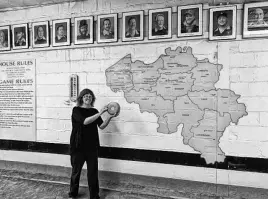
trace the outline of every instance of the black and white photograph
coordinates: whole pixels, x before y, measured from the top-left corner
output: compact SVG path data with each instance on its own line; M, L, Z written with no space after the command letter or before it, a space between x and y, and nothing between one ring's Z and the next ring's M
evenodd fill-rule
M125 41L132 41L143 40L143 24L144 12L142 11L137 11L135 12L123 13L123 17L122 40Z
M93 43L93 23L94 21L93 16L89 16L87 17L83 17L75 18L75 25L74 42L76 44L84 44Z
M203 12L203 8L202 4L196 4L198 5L180 6L178 8L178 37L179 37L199 36L203 34L203 27L202 29L203 23L203 15L202 10Z
M12 40L13 46L12 44L13 49L23 49L28 48L29 44L28 37L28 24L21 24L19 25L13 25L12 28L13 37Z
M53 34L52 35L52 41L53 46L59 46L70 45L70 19L62 19L60 20L56 20L52 21L52 26L53 24L52 30Z
M237 9L236 6L223 6L225 7L220 7L210 8L210 14L209 33L209 39L212 40L216 40L235 39L236 37L236 18L237 14L236 13Z
M32 23L32 44L34 48L43 47L48 47L49 45L49 39L50 41L49 34L49 25L48 21L44 22L40 22Z
M243 37L247 38L248 37L261 37L268 36L268 2L262 2L258 3L254 3L244 4L244 10Z
M109 14L105 15L99 15L97 21L98 25L97 38L97 42L99 43L116 42L117 40L117 14Z
M149 39L172 38L171 37L171 8L165 8L161 9L149 10Z
M10 26L4 26L0 27L0 51L4 51L9 50L11 49L10 40Z

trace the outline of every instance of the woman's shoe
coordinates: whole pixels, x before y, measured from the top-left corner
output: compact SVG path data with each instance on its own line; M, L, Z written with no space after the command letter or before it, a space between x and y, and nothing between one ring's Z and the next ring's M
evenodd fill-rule
M76 195L69 192L68 194L69 198L76 198L77 197L77 193Z

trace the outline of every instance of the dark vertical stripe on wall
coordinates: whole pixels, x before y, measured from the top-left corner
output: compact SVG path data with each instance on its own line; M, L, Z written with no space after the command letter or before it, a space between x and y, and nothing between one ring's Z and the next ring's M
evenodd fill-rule
M241 157L227 156L223 163L208 164L207 165L204 158L201 158L200 154L184 153L179 152L161 151L152 150L136 149L125 148L105 147L101 147L99 157L102 158L123 160L136 161L148 162L157 163L178 165L189 166L202 167L223 169L227 169L243 171L257 172L268 173L268 159L254 158ZM69 155L69 145L67 144L46 143L40 142L21 141L9 140L0 140L0 150L11 150L33 152L60 154Z

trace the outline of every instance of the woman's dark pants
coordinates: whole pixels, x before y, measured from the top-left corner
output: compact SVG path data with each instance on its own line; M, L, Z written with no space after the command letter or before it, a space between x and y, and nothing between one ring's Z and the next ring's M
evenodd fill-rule
M98 171L98 152L96 151L88 152L73 152L71 155L72 174L71 175L70 189L69 196L73 196L73 197L77 196L79 187L79 184L81 172L84 164L86 161L87 167L87 176L89 191L90 199L98 199L99 197L99 192Z

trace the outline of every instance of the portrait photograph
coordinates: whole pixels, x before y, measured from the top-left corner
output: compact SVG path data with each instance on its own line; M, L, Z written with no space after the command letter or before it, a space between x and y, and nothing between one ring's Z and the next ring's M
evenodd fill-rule
M98 26L97 37L97 42L99 43L116 42L117 42L117 14L109 14L105 15L99 15L97 19Z
M165 9L161 9L149 10L149 39L156 39L167 38L171 38L171 8L163 8Z
M178 31L178 37L184 37L195 36L199 36L203 34L203 28L202 30L203 22L202 24L203 20L203 8L202 4L198 4L196 5L182 6L178 6L178 25L177 23Z
M251 37L261 37L268 36L268 2L261 2L259 3L252 3L244 4L244 12L243 31L243 36L244 38Z
M52 43L53 46L59 46L70 45L70 19L63 19L59 20L53 20L52 23Z
M4 26L0 27L0 51L4 51L9 50L11 49L10 34L10 26Z
M89 16L87 17L83 17L75 18L75 29L74 40L74 44L84 44L93 43L93 25L94 21L93 16Z
M144 12L142 11L137 11L135 12L123 13L123 20L122 37L122 41L132 41L143 40L143 22Z
M32 44L34 48L43 47L48 47L49 45L49 25L48 21L44 22L38 22L32 23Z
M28 24L22 24L18 25L13 25L12 28L13 37L12 38L12 48L15 49L23 49L28 48L29 44L28 39Z
M227 6L223 7L220 7L210 8L210 14L209 33L209 40L214 40L235 39L236 37L236 22L237 10L236 6Z

